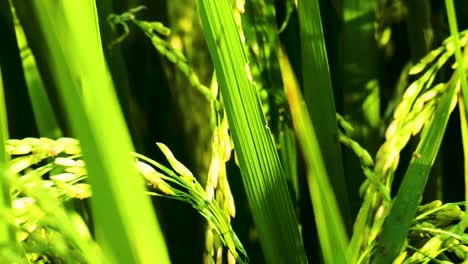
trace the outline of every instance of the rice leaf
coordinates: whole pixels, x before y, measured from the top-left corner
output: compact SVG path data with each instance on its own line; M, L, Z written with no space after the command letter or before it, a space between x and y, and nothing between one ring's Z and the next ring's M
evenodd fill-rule
M455 56L458 66L456 70L458 77L461 83L461 91L463 96L464 106L468 105L468 84L466 78L465 68L466 62L466 56L463 57L461 51L462 40L459 38L461 37L458 28L456 14L454 5L453 0L445 0L445 1L451 36L454 40L455 52ZM463 45L466 45L466 34L464 35L465 39ZM467 53L467 51L464 52Z
M198 0L197 4L205 35L217 76L230 127L243 181L255 224L259 234L260 241L267 263L307 263L306 257L298 227L293 205L289 195L283 170L268 127L255 86L251 81L250 70L232 12L232 8L227 0Z
M4 212L12 208L10 190L11 178L11 174L9 166L10 159L6 149L6 145L5 143L9 137L8 124L4 91L4 81L7 80L12 81L12 78L4 78L5 75L9 75L14 69L9 65L12 65L10 58L12 58L6 54L10 53L14 55L19 59L19 55L17 47L14 44L14 37L8 39L8 35L14 36L13 18L11 12L11 7L9 1L5 0L0 0L0 30L4 35L5 39L1 41L0 46L0 212ZM8 252L15 248L16 240L15 231L10 224L6 217L0 217L0 244L4 245L4 249L0 249L0 255L6 258L14 256L14 252ZM10 88L16 87L14 83L8 83ZM7 48L12 47L13 49Z
M154 263L155 257L159 263L169 263L169 258L162 234L153 212L149 198L144 195L145 190L134 166L131 154L133 148L106 66L102 50L95 2L90 0L77 2L63 1L15 1L18 13L30 45L36 56L41 73L52 81L48 84L58 91L73 132L80 141L83 151L83 156L90 174L89 180L93 190L92 207L97 239L106 255L112 263L118 262L127 263Z
M56 138L62 137L62 132L57 121L56 116L54 112L42 79L39 73L34 56L29 48L21 26L17 24L16 29L17 41L21 51L22 57L22 63L29 96L31 103L36 124L38 128L39 134L41 137Z
M302 59L302 72L304 87L304 97L312 123L321 125L314 127L320 150L330 182L336 196L342 217L348 232L350 233L352 229L352 225L349 200L346 181L344 174L341 146L336 139L337 131L337 125L335 104L327 55L319 5L318 0L303 0L298 2L298 7L300 31Z
M382 232L377 241L378 243L375 256L373 263L389 263L395 259L399 254L407 235L409 229L413 220L423 192L428 177L440 146L450 114L454 107L453 103L456 95L456 84L451 82L451 87L440 99L438 108L432 120L428 123L423 132L419 143L404 177L389 213L382 227Z
M0 144L0 212L4 211L11 207L11 202L9 186L10 176L8 163L9 159L5 149L5 144ZM8 137L8 132L6 114L6 109L4 97L2 75L1 69L4 64L0 57L0 142L5 142ZM15 237L12 231L8 222L6 218L0 218L0 243L6 245L14 245L15 241ZM0 251L2 255L8 256L5 251Z
M460 115L461 131L463 148L464 158L464 169L465 191L465 211L468 212L468 188L466 184L468 181L468 125L467 120L468 90L468 86L466 74L466 61L468 58L468 49L466 49L466 39L464 42L464 52L463 57L461 51L462 39L459 39L459 34L455 10L453 1L449 0L445 0L447 16L448 17L451 35L454 39L456 64L457 64L456 73L461 85L461 91L458 92L458 99ZM468 214L465 214L457 229L458 233L463 233L468 226Z
M290 80L285 82L287 95L291 111L295 132L305 160L308 185L312 201L320 243L325 263L351 263L348 258L347 253L347 248L348 240L344 223L339 211L339 207L331 185L327 175L327 171L322 157L321 150L319 146L318 137L315 132L314 127L295 79L291 67L287 61L283 59L281 64L283 69L284 78Z

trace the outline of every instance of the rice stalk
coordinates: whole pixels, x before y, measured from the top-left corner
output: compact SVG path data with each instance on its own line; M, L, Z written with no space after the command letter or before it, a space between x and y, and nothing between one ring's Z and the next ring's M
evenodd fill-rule
M447 88L454 84L446 84L442 83L433 85L437 73L454 53L453 42L453 38L449 38L444 42L442 47L436 49L428 54L409 70L411 74L417 74L424 71L420 78L416 80L408 87L404 93L401 101L395 110L393 116L393 120L388 127L385 134L386 141L379 149L376 156L375 161L374 173L381 183L384 184L389 192L392 184L394 174L399 162L399 153L408 142L411 136L418 134L425 125L427 120L431 119L435 112L438 101L442 95L447 93ZM368 254L375 245L374 241L381 230L383 222L388 211L390 204L383 199L387 194L376 191L379 187L374 185L367 179L362 186L360 191L364 198L363 203L355 224L355 234L361 234L353 236L350 246L351 250L359 250ZM462 42L466 41L464 37L466 33L462 33Z
M235 217L236 212L233 195L230 189L227 177L226 168L226 163L231 157L232 148L231 141L228 132L228 124L224 114L222 118L213 112L217 123L213 134L212 145L212 160L209 171L205 189L207 196L206 200L217 202L225 215L226 219L230 222L231 219ZM206 244L204 258L204 263L215 263L219 264L223 263L223 248L220 242L220 234L216 233L216 229L210 222L206 230ZM226 256L228 264L232 264L236 262L235 252L230 252L234 249L229 249Z
M390 194L386 188L379 180L374 173L372 169L374 166L374 161L369 152L365 149L357 142L350 137L352 133L353 129L352 125L346 121L343 117L337 114L337 120L342 128L343 128L344 132L338 129L338 137L341 143L352 150L357 157L359 158L363 172L367 180L376 187L383 196L383 199L388 202L392 201L391 200Z
M176 103L176 107L181 115L184 144L192 146L186 151L189 155L193 170L198 176L203 177L207 176L210 164L211 150L212 128L204 125L210 120L210 105L202 94L196 89L187 89L191 86L187 77L179 70L177 65L163 60L163 64L168 81L170 91ZM171 33L167 40L175 50L176 49L184 55L194 72L198 77L201 83L209 84L213 75L213 68L203 34L197 12L195 0L176 0L167 2L168 26L171 30ZM199 181L204 185L207 179L203 178Z
M50 180L43 180L44 176L60 166L49 161L46 165L38 166L36 165L49 159L58 159L57 155L66 154L75 155L77 150L76 140L62 138L55 141L47 138L26 138L22 140L8 140L5 146L11 159L10 165L11 171L15 176L12 180L12 187L10 191L13 201L13 208L1 211L2 216L10 222L16 229L17 242L23 248L25 260L34 261L38 254L50 258L58 258L64 261L78 261L90 263L106 263L107 259L103 255L101 250L92 238L84 221L78 214L65 208L64 202L73 198L84 199L90 196L89 184L77 183L84 178L79 176L76 171L74 175L75 182L63 173L50 176Z
M450 29L451 35L452 40L453 38L453 48L455 55L457 68L456 66L456 72L461 83L461 90L463 97L464 105L468 105L468 83L467 83L465 70L466 64L465 60L467 57L465 50L465 56L462 56L462 50L461 52L462 47L466 48L467 38L466 36L460 36L457 23L456 14L453 2L453 0L446 0L445 2Z
M457 64L457 72L453 74L452 78L447 86L451 88L449 91L445 92L441 99L440 105L435 114L430 126L424 130L421 141L416 150L393 204L382 228L382 233L379 238L378 253L375 259L376 263L383 263L397 256L401 249L407 231L411 224L411 217L414 213L418 204L427 179L428 174L436 156L443 134L439 131L445 131L445 127L448 121L448 117L456 104L455 96L461 86L467 87L463 69L464 65L461 55L461 44L459 38L455 20L455 15L452 1L446 1L447 11L450 14L449 23L451 23L452 40L445 42L448 53L455 53ZM450 230L456 233L462 232L466 228L468 219L467 217L463 217L461 222ZM414 105L418 106L418 99L425 100L435 98L438 92L437 90L433 93L426 92L419 96ZM428 250L434 257L438 255L437 250ZM466 50L464 54L468 54ZM413 177L417 175L420 177Z
M42 219L59 223L58 230L62 230L65 240L72 242L69 249L80 255L81 258L99 255L94 251L86 251L83 245L90 244L95 248L94 241L81 242L71 233L74 225L67 227L60 225L64 220L51 220L50 209L58 210L54 207L42 208L48 205L42 199L48 200L52 199L59 203L64 203L72 199L86 199L92 197L90 185L85 182L88 177L88 171L82 157L81 148L77 140L70 138L62 138L55 140L44 138L27 138L20 140L9 140L6 145L9 155L14 156L11 163L13 173L20 175L15 183L16 188L11 190L17 206L14 212L15 224L19 226L18 233L22 243L30 243L29 238L34 239L31 235L38 230L47 230L48 227L41 224ZM232 264L235 259L240 263L248 262L245 250L232 229L230 219L235 213L232 195L227 184L227 178L218 176L216 185L218 198L214 199L216 195L213 189L205 191L189 170L176 159L167 147L159 143L161 149L170 162L172 170L142 155L136 153L132 154L137 158L134 164L140 176L146 179L152 190L147 194L166 197L186 202L192 205L209 223L214 235L219 236L219 243L216 247L217 251L223 245L229 249L228 258ZM49 159L53 161L28 173L30 168ZM45 198L35 193L42 193L41 188L47 189L50 198ZM56 248L51 246L51 251L63 257L68 258L65 253L55 252ZM41 209L45 213L38 217L30 214ZM222 152L222 160L228 152L223 148L218 150ZM33 240L44 244L47 240L47 236L42 240ZM224 193L229 196L219 199ZM87 240L91 237L81 237ZM213 173L217 173L214 166ZM36 188L32 193L32 187ZM46 175L50 179L45 179ZM223 203L219 203L222 199Z
M467 234L462 231L463 222L466 215L459 206L465 203L452 203L442 204L441 200L436 200L427 204L418 206L416 211L417 215L413 220L405 242L398 256L392 263L426 263L430 261L438 262L445 259L446 260L450 259L452 263L460 263L467 260L468 255L466 254L468 247L468 243Z
M187 60L183 54L172 46L169 42L161 38L161 36L169 36L171 32L170 29L165 26L160 22L156 21L149 22L136 19L135 14L145 8L144 6L139 6L119 15L114 14L110 14L107 19L111 26L122 25L124 29L124 33L110 44L114 45L124 40L129 33L129 28L127 23L131 22L138 26L150 39L154 47L171 62L175 64L178 68L189 80L190 84L196 88L207 100L209 102L215 102L215 106L219 109L219 106L216 100L212 96L208 87L202 84L192 68L188 63Z
M405 240L408 231L419 203L430 171L441 143L443 134L441 131L445 131L449 116L455 105L456 93L457 87L456 83L449 83L447 87L451 88L443 94L439 101L437 110L426 120L432 120L424 128L422 133L421 140L415 152L401 184L398 192L389 211L382 211L380 214L384 216L388 214L382 226L378 227L382 232L378 239L375 258L374 259L375 263L385 263L397 257Z
M190 204L207 220L210 227L207 232L207 251L208 255L204 258L207 262L209 257L213 257L217 259L222 259L223 252L221 243L229 249L227 256L230 264L236 261L240 263L244 263L248 262L248 257L241 243L232 229L230 223L231 217L234 217L235 213L234 201L226 177L222 175L216 175L222 167L220 163L213 163L211 174L209 178L217 183L211 182L207 185L206 190L202 188L200 184L186 167L176 160L170 151L165 145L158 143L158 145L163 152L177 174L159 163L139 154L134 154L138 159L146 162L154 166L163 171L163 173L158 172L145 163L140 162L136 163L141 173L160 193L151 193L154 195L162 196L186 202ZM225 155L224 148L216 150L222 152L219 161L224 159ZM218 236L220 243L215 243ZM183 188L175 188L176 185ZM216 191L213 187L217 187Z
M212 162L208 176L206 189L207 193L207 198L211 203L213 198L226 214L226 219L229 221L235 214L234 200L227 181L225 169L225 162L229 160L229 155L225 161L226 154L220 152L228 151L224 147L230 148L230 139L227 133L227 121L224 117L222 122L215 127L212 146ZM151 22L155 25L153 29L148 29L149 22L136 20L132 14L138 10L137 8L119 16L113 15L109 16L109 20L111 24L126 23L127 19L139 26L152 41L156 49L164 55L182 71L189 79L192 85L198 88L211 103L214 107L212 115L216 115L217 111L220 107L215 95L212 95L205 86L200 83L196 74L187 63L186 58L177 50L154 33L159 33L165 35L169 35L169 29L157 22ZM207 246L204 259L207 261L212 257L218 264L223 258L223 246L220 242L222 241L226 246L225 238L226 234L220 233L221 228L210 221L206 232ZM245 261L241 259L235 249L230 246L227 255L228 263L235 263L236 259L241 262ZM213 241L219 241L213 245Z
M468 100L465 96L468 96L468 86L466 72L465 73L466 65L466 61L468 58L468 51L465 43L464 48L464 53L462 56L462 48L460 39L457 37L459 34L456 16L453 1L445 1L447 14L448 16L451 35L454 37L456 65L456 72L457 76L460 81L460 89L458 92L458 103L460 114L462 142L464 157L464 179L466 184L468 181L468 130L467 112L466 107ZM466 213L456 230L459 235L468 227L468 217ZM465 184L465 211L468 212L468 188Z

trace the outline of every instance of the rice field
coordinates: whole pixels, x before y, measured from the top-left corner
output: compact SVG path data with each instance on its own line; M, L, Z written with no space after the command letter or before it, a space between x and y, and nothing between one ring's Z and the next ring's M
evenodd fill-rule
M468 5L465 1L340 0L264 0L78 1L48 0L36 1L0 0L0 141L0 212L0 263L229 263L360 263L365 264L468 263L467 203L468 161L467 83L465 59L468 55Z

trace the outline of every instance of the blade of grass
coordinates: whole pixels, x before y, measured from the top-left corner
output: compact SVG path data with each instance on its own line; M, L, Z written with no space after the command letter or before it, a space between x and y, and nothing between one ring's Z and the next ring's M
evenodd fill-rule
M293 189L295 193L296 202L298 202L300 194L299 191L299 184L297 162L297 147L293 129L288 125L282 123L280 129L280 133L278 141L281 147L279 153L286 175L289 176Z
M311 196L321 248L324 256L325 263L349 263L346 253L348 241L345 226L339 211L339 207L331 185L327 175L326 167L324 162L316 133L304 101L301 95L291 67L286 58L284 58L284 53L279 53L282 58L282 70L285 79L290 79L286 82L286 90L294 127L298 140L299 145L303 153L306 165L309 190Z
M11 207L10 189L9 184L10 180L10 176L8 163L9 163L9 158L6 152L4 143L8 138L8 132L6 112L3 83L2 76L2 69L5 65L0 54L0 144L0 212L3 212ZM0 216L0 244L5 245L14 246L16 241L14 233L6 218ZM2 255L8 256L8 253L5 251L0 251Z
M468 214L468 123L466 110L467 106L465 104L463 100L463 97L460 92L458 95L458 101L460 116L461 131L463 148L464 160L464 169L465 191L465 202L467 203L465 206L465 216L467 216Z
M408 41L410 52L410 64L415 65L430 51L434 36L431 20L431 3L427 1L407 1L406 5L407 9L406 22ZM435 159L436 160L427 183L427 187L424 194L425 200L433 200L442 198L442 185L437 183L442 182L443 173L442 170L442 158ZM394 98L397 97L401 98L403 91L397 89L394 93ZM410 141L412 149L416 148L417 141L414 139Z
M461 91L463 95L464 103L465 106L468 105L468 85L465 72L465 66L466 64L462 56L461 50L461 46L459 38L457 37L459 34L457 22L456 14L453 2L453 0L445 0L446 7L448 20L451 34L454 39L455 47L455 56L458 66L456 69L458 77L461 82Z
M326 49L318 0L308 1L303 0L298 2L298 9L301 41L302 63L302 70L304 89L304 97L312 122L321 125L314 127L320 149L330 182L336 196L343 219L349 233L351 233L352 225L346 180L344 176L341 147L337 139L337 125L335 105Z
M27 91L23 68L21 62L20 52L17 44L14 26L14 17L9 8L11 7L10 3L6 3L9 0L3 0L5 3L2 3L0 14L2 20L0 24L0 32L2 32L2 40L0 44L0 48L2 51L2 55L6 61L3 70L4 85L5 87L4 93L6 102L6 106L9 113L8 120L10 137L11 136L19 138L34 135L36 132L36 127L30 115L31 111L31 105L27 102L23 101L27 98Z
M465 212L468 212L468 141L468 137L467 110L466 106L468 105L468 86L466 72L466 65L465 61L468 57L468 51L465 46L464 56L462 56L461 49L460 39L457 37L459 33L458 28L456 14L453 1L447 0L445 2L451 36L454 37L456 63L457 63L456 73L461 83L461 90L458 94L458 99L460 115L461 131L463 148L464 158L464 169L465 191ZM462 234L468 225L468 214L465 214L458 227L458 232Z
M8 38L8 35L14 36L14 27L10 4L8 0L0 0L0 31L7 40L1 41L0 46L0 212L5 212L5 210L11 209L11 201L10 190L11 176L9 166L10 159L6 151L6 142L9 137L7 114L5 97L4 92L4 75L10 75L14 67L8 68L6 67L11 66L11 58L8 53L16 54L19 59L19 53L17 48L15 45L11 45L14 38ZM12 252L8 252L7 249L12 249L16 244L15 230L10 225L6 217L0 217L0 245L6 245L5 250L0 250L0 255L3 255L8 258ZM9 87L15 87L14 79L8 78L7 80L14 83L9 83Z
M42 52L46 60L40 62L39 66L50 82L58 91L73 131L81 142L85 161L90 175L89 180L93 190L92 207L97 239L101 244L106 254L113 262L130 263L154 263L156 257L159 263L169 263L169 258L164 241L149 200L144 194L144 187L133 165L131 154L133 148L128 133L110 78L107 71L101 45L95 2L90 0L77 2L63 1L37 1L29 2L15 1L20 19L23 24L28 40L35 54Z
M196 0L205 36L215 68L231 131L244 185L265 257L267 263L308 263L302 243L292 202L288 192L284 173L262 110L259 98L253 83L239 34L232 13L232 8L227 0Z
M22 63L29 96L39 134L41 137L56 138L62 137L62 132L58 124L56 117L44 86L43 81L38 71L35 59L28 46L22 27L18 24L16 27L16 33L18 46L22 52Z
M406 239L407 234L415 215L417 207L421 199L424 188L441 143L451 111L453 110L453 105L456 94L456 82L452 81L448 84L452 87L440 98L438 109L429 124L427 124L422 134L421 139L406 172L389 213L382 227L382 232L378 240L377 249L373 263L391 263L400 253L401 248Z

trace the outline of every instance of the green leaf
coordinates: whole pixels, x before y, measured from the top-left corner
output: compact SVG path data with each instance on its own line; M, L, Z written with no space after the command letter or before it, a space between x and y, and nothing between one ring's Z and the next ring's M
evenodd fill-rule
M282 62L283 73L289 80L286 90L295 132L296 133L298 142L303 154L306 165L307 180L313 206L320 243L325 263L351 263L348 258L347 253L348 240L344 223L340 213L338 203L328 177L327 172L316 133L303 98L302 97L288 61L283 59Z
M237 157L239 162L242 178L260 241L267 263L307 263L306 257L293 205L287 187L285 176L268 127L255 86L249 79L249 67L229 1L225 0L197 0L197 5L201 19L204 32L214 65L232 136Z
M317 138L320 150L330 182L337 199L342 217L348 232L351 233L352 225L349 199L346 181L344 174L342 154L340 143L336 140L337 128L336 112L332 85L323 30L322 25L319 4L318 0L303 0L298 2L299 23L300 27L301 49L302 58L308 58L302 60L302 73L304 89L304 98L312 123L317 124L314 128Z
M145 188L136 170L132 156L133 146L107 69L102 50L95 1L59 1L46 0L29 2L21 1L14 1L29 44L35 55L43 79L52 80L46 84L57 91L64 108L73 133L80 141L83 152L83 157L90 175L88 179L92 189L92 210L97 239L109 262L136 263L154 263L156 257L158 263L169 263L169 258L163 237L152 208L150 200L145 194ZM91 253L87 253L91 263L102 263L102 259L98 259ZM92 253L96 249L88 249Z
M403 179L390 211L382 227L382 232L377 241L377 250L373 263L389 263L395 259L400 253L401 248L406 240L407 234L415 215L418 204L419 205L426 182L439 149L450 114L454 107L453 103L456 98L456 85L453 81L449 90L440 99L438 108L432 120L426 125L417 148Z
M11 174L9 164L10 159L7 153L7 148L5 143L9 137L8 130L8 124L3 82L4 80L3 74L8 74L7 68L9 64L6 54L7 52L11 52L13 51L5 48L7 43L8 35L0 46L1 51L0 52L0 213L11 208L10 186ZM13 21L9 1L5 0L0 0L0 16L2 16L0 23L0 29L8 29L8 26L12 27L6 32L1 33L7 35L9 30L11 35L13 32ZM10 225L5 217L0 217L0 243L7 246L14 245L16 237ZM7 250L0 250L0 254L6 254Z
M59 126L54 112L42 79L39 73L34 56L28 46L23 30L19 25L16 29L18 46L19 46L22 54L22 61L24 72L24 74L28 90L28 94L32 105L33 112L40 136L56 139L62 136L62 132Z

